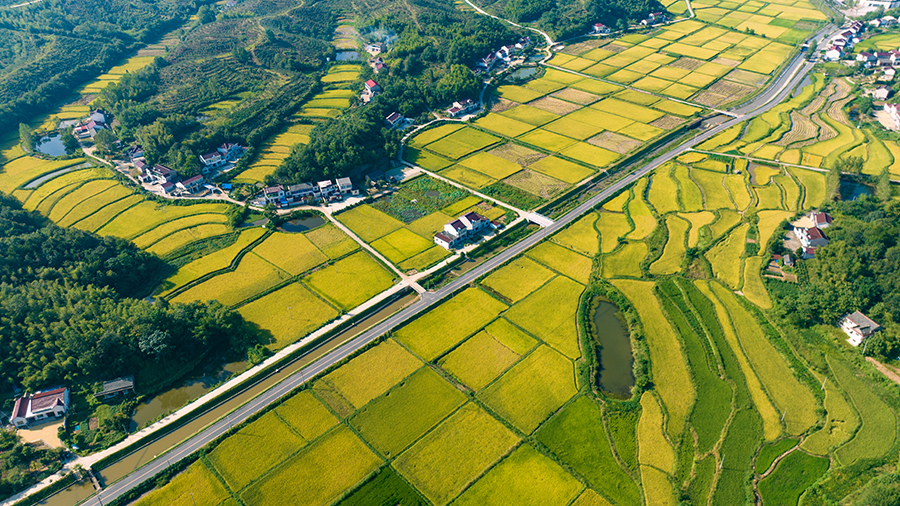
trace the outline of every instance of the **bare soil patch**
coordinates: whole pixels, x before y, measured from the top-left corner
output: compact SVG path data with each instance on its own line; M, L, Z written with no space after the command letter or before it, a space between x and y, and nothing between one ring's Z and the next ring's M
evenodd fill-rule
M587 141L591 144L622 154L626 153L641 145L640 141L631 138L617 133L606 131L593 137Z
M570 102L583 105L587 105L597 101L600 97L590 93L570 88L565 88L552 94L552 96Z
M696 70L708 62L687 57L683 57L673 62L668 65L675 67L687 70Z
M511 143L507 143L488 152L491 154L515 163L521 166L526 166L536 162L546 157L547 155L520 145Z
M685 122L685 120L681 118L674 116L670 115L666 115L650 123L651 126L668 130L675 128Z
M548 96L533 101L528 104L529 105L545 111L560 115L565 115L582 108L583 106Z

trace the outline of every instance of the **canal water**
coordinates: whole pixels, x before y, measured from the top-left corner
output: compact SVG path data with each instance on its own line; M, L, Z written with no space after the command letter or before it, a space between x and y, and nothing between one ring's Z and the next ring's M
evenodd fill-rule
M599 386L602 391L614 397L625 398L630 395L631 388L635 383L633 373L633 357L629 333L619 316L619 307L596 296L592 302L593 318L593 331L595 342L598 348L599 370Z
M304 232L320 226L326 223L325 219L319 216L313 216L313 217L291 220L286 222L281 225L281 229L285 232L292 233Z

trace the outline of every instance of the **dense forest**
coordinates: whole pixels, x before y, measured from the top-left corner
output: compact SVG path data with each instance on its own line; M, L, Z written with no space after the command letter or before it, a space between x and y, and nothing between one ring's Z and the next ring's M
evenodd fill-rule
M795 289L787 285L773 292L779 295L778 310L781 315L801 328L814 323L833 325L846 313L860 310L885 328L870 339L866 351L867 355L895 358L900 350L900 243L900 202L894 201L883 203L873 197L866 196L852 202L840 202L830 205L834 221L825 231L830 241L828 245L817 249L815 259L804 262L809 280Z
M122 240L109 237L102 238L76 230L57 227L36 213L24 211L13 198L0 195L0 329L0 391L10 392L15 385L31 391L59 384L75 387L125 374L135 374L139 389L146 392L166 386L188 372L203 358L212 354L242 354L251 341L252 333L239 315L216 302L167 305L140 300L166 272L166 265L159 259Z
M535 26L547 32L556 40L577 36L588 32L592 24L599 22L618 29L623 29L647 16L651 12L666 10L658 0L587 0L583 2L560 2L553 0L498 0L477 2L491 12L519 22L534 22Z
M0 120L5 124L18 124L46 111L80 85L113 66L131 50L182 24L196 9L196 3L182 0L163 0L151 2L131 2L119 0L46 0L14 9L0 9Z

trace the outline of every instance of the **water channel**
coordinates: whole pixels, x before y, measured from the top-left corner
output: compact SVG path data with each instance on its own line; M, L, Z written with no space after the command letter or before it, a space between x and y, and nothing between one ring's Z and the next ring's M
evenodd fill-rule
M633 357L629 332L619 316L619 308L615 305L596 296L592 301L593 321L593 331L595 342L598 348L598 356L600 367L598 380L600 389L612 397L627 398L630 394L631 388L635 383L633 373Z
M244 390L222 401L184 425L142 447L106 468L94 471L103 486L108 485L124 477L175 445L188 438L203 428L296 372L342 344L350 340L391 315L418 300L418 295L413 292L390 303L382 308L295 361L272 372ZM35 504L50 506L73 506L92 495L94 491L92 486L86 479L67 488ZM184 389L192 388L185 384Z

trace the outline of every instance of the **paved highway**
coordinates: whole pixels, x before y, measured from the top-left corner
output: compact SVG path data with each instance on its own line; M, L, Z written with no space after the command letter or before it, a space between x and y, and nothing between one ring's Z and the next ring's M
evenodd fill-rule
M190 455L238 424L257 413L317 375L374 340L427 310L446 297L545 239L656 168L724 130L765 112L786 98L812 68L813 64L798 56L782 72L769 88L749 103L736 111L741 116L717 125L690 139L614 183L560 218L550 226L543 228L489 260L465 273L449 284L435 291L423 294L420 301L404 309L339 347L304 369L284 380L225 417L119 481L110 485L101 492L82 503L89 506L102 506L163 471L169 466Z

